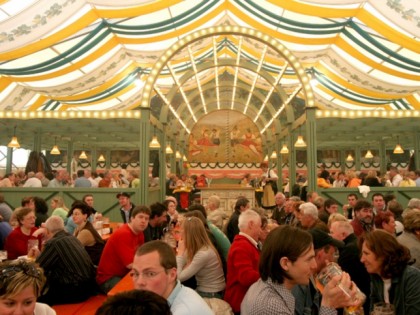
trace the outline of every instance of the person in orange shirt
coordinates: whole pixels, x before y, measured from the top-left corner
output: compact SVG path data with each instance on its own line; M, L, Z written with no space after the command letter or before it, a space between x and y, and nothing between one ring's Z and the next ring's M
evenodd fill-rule
M329 181L329 172L325 170L319 173L317 180L317 186L321 188L328 188L332 187L332 186Z
M346 187L351 188L357 187L361 185L361 179L359 179L354 171L351 170L347 172L347 177L348 183Z

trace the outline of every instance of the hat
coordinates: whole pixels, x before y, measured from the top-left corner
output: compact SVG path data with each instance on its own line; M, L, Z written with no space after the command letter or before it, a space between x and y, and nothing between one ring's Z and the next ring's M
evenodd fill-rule
M319 229L314 229L309 230L309 232L312 236L313 239L314 249L319 249L327 245L331 245L340 248L344 247L344 243L341 241L335 239L325 232Z
M130 195L126 192L122 192L118 193L116 197L117 199L121 196L126 196L124 197L130 198Z

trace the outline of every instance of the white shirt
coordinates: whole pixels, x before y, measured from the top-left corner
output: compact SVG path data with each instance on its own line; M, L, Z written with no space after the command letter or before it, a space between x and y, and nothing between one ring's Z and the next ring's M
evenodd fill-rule
M23 187L31 187L42 188L42 182L38 178L34 177L27 179Z

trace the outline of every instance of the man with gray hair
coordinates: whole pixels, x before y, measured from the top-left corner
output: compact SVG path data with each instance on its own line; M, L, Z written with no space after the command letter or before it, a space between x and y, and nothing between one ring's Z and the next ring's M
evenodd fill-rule
M64 223L61 217L57 216L51 216L45 223L47 241L42 252L35 248L27 255L32 255L36 257L36 261L44 270L47 280L43 295L37 300L50 305L59 304L78 303L86 300L96 293L95 271L92 261L81 243L76 237L67 233L64 229Z
M297 213L297 217L300 222L303 229L309 230L315 228L317 228L329 233L329 231L327 225L319 219L318 214L318 210L314 204L310 202L305 202L307 203L304 203L299 206L299 210Z
M408 203L407 208L410 209L416 209L420 210L420 199L416 198L411 198Z
M230 248L227 261L227 275L226 288L224 298L231 306L234 313L239 315L241 303L249 287L258 280L260 276L258 267L259 263L260 252L258 246L258 242L261 231L261 216L253 210L246 210L239 215L238 223L240 233L235 236L234 240Z

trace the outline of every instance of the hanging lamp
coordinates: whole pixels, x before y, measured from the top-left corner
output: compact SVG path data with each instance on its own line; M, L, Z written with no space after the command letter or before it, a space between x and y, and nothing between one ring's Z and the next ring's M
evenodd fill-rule
M354 159L352 155L350 154L352 153L349 153L346 159L347 162L351 162L355 160Z
M301 134L301 127L299 127L299 134L297 140L294 145L296 147L305 147L307 146L305 141L304 140L302 135Z
M283 144L283 145L280 151L281 154L288 154L289 152L289 150L286 144Z
M393 151L394 154L403 154L404 152L403 148L401 146L399 141L399 137L397 135L397 143Z
M79 155L79 159L87 159L87 157L86 153L84 149L84 144L83 147L81 154Z
M54 145L50 152L51 155L60 155L61 153L56 143L56 136L55 139Z
M173 154L173 151L170 145L168 143L165 150L166 155L167 154Z
M277 159L278 155L277 157L277 152L274 150L271 155L270 158L274 160L275 159Z
M103 154L100 154L99 158L98 159L99 162L105 162L105 158Z
M156 130L156 126L154 126L154 135L152 139L149 143L149 148L157 149L161 147L156 135L155 128Z
M14 127L14 131L13 136L11 140L7 146L10 148L20 148L20 145L16 136L16 124Z
M368 149L365 155L366 160L367 159L369 159L373 158L373 155L371 151L369 150L371 149ZM369 143L368 146L369 148Z

